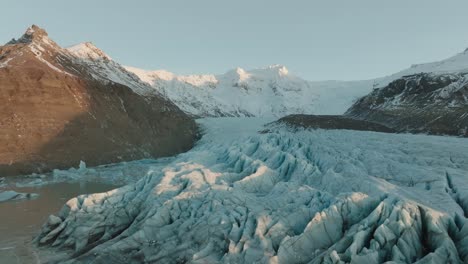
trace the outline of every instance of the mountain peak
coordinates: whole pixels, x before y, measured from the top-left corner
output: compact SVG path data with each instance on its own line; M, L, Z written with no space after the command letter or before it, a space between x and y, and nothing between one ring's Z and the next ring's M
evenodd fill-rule
M107 54L100 49L95 46L92 42L84 42L71 47L69 47L66 49L76 57L83 59L90 59L95 60L97 59L112 60Z
M266 68L272 70L276 72L280 75L283 76L288 75L289 72L287 68L283 65L277 64L273 64L275 65L271 65Z
M39 42L45 40L43 39L48 39L48 34L45 30L34 24L33 23L26 31L18 40L14 39L13 39L9 42L6 44L17 44L22 43L26 44L34 42Z
M26 30L25 35L32 36L48 36L48 34L45 30L34 24L33 24Z
M238 67L235 69L236 74L240 76L244 76L248 73L242 68Z
M236 82L241 81L239 82L245 81L250 78L250 74L242 68L238 67L234 69L227 72L223 75L224 77L233 81Z

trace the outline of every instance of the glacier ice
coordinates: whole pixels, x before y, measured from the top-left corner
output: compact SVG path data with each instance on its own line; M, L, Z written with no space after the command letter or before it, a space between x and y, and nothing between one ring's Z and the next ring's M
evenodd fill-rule
M36 240L38 244L69 251L69 258L59 263L309 263L455 263L468 261L468 184L468 141L460 138L335 130L302 130L293 132L284 127L277 127L264 134L257 133L266 121L261 119L230 118L200 119L206 133L195 148L170 160L161 167L148 163L139 181L105 193L78 196L68 201L57 215L48 219Z

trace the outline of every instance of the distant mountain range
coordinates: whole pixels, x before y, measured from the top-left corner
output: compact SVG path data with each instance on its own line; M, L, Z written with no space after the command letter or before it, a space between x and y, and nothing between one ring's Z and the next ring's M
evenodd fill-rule
M235 116L264 116L281 117L293 114L336 115L346 113L347 117L369 121L387 126L399 132L427 133L431 134L468 136L468 78L468 49L447 59L435 62L413 65L409 68L387 76L370 80L356 81L307 81L290 73L284 65L274 65L259 69L247 70L238 68L221 75L195 75L181 76L162 70L148 71L130 67L123 67L138 76L141 81L152 87L188 114L198 117ZM109 57L102 52L102 57Z
M311 114L332 115L343 114L359 99L374 90L387 87L391 83L406 76L423 73L431 73L432 76L452 74L459 75L468 72L468 49L461 53L442 61L414 65L409 68L388 76L370 80L356 81L307 81L290 73L285 66L275 65L260 69L248 70L238 68L221 75L197 75L179 76L163 70L148 71L130 67L124 67L129 71L135 73L141 80L154 88L176 104L187 113L197 116L269 116L280 117L291 114Z
M197 117L242 116L262 116L281 117L291 114L309 114L332 115L342 114L348 111L354 116L363 118L363 114L348 110L354 103L374 90L381 90L386 88L389 84L406 76L430 72L430 76L450 75L454 78L468 72L468 50L442 61L414 65L409 68L388 76L370 80L354 81L307 81L290 73L286 67L281 65L274 65L259 69L247 70L237 68L220 75L192 75L182 76L163 70L149 71L122 65L115 61L108 55L90 42L86 42L66 49L73 57L73 62L88 68L92 78L101 81L110 81L127 86L140 95L160 95L171 101L187 114ZM458 84L463 86L463 80L459 80Z

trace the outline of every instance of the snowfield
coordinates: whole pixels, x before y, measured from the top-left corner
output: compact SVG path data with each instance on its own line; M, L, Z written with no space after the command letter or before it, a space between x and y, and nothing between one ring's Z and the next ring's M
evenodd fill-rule
M39 245L51 245L61 250L71 249L68 263L342 263L456 263L468 260L468 172L468 140L460 138L335 130L306 130L294 131L285 127L270 127L271 133L257 133L268 120L255 118L218 118L198 120L205 129L205 135L194 149L171 160L164 166L141 165L141 180L118 189L104 193L80 196L69 200L57 216L50 216L37 239Z

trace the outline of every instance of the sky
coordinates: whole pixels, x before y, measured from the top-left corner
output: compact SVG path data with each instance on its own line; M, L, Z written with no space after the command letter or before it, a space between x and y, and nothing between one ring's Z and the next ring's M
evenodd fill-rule
M27 27L34 24L46 29L52 39L64 47L89 40L121 64L147 69L164 69L180 74L222 73L237 67L249 69L276 64L285 65L291 73L309 80L359 80L385 76L406 68L412 64L429 62L447 58L468 48L468 0L394 0L390 1L370 0L281 0L184 0L139 0L128 1L90 0L71 1L57 0L15 0L3 5L0 20L0 42L4 43L23 34Z

